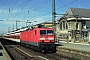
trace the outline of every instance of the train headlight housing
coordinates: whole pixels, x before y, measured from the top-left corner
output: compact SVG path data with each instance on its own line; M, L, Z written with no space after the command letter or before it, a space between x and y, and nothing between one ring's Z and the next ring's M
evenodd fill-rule
M45 38L40 38L40 40L45 40Z

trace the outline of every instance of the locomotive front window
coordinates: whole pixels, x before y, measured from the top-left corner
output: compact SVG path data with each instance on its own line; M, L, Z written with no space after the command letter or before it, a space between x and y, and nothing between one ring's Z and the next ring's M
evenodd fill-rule
M47 35L53 35L53 30L47 30Z
M40 35L53 35L53 30L40 30Z
M40 35L41 35L45 34L46 36L46 30L40 30Z

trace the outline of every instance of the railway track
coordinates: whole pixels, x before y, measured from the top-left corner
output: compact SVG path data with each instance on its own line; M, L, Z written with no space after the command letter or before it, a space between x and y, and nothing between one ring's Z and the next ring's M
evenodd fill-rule
M15 45L17 46L13 45L15 46L11 46L15 48L14 50L15 50L22 55L23 57L24 56L23 59L26 60L24 59L30 60L28 59L33 60L72 60L72 58L70 58L58 55L57 53L50 53L46 54L35 52L32 50L26 47ZM20 58L19 55L20 54L15 54L19 56L17 57ZM73 58L73 60L74 60L74 59ZM23 55L23 54L24 54L24 55Z
M74 59L63 56L58 55L60 54L54 53L49 53L45 54L36 52L33 50L27 47L22 46L8 41L7 42L6 44L4 39L2 42L5 42L3 43L5 47L9 53L11 55L12 55L13 58L11 59L16 60L74 60ZM7 45L7 43L8 43L8 44Z
M14 45L5 45L6 48L14 58L14 60L35 60L37 59L24 51L20 49Z

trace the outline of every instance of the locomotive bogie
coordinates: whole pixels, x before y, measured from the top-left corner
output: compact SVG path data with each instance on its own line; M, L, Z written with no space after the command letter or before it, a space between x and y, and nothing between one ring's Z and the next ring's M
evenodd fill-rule
M40 47L39 47L42 53L43 52L45 53L50 52L56 52L56 45L55 44L51 44L47 43L49 44L45 43L44 44L40 44Z

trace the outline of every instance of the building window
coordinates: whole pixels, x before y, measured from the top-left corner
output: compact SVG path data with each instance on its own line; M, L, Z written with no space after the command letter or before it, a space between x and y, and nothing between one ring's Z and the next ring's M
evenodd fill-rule
M85 23L86 25L85 21L82 21L82 29L84 29Z
M68 26L66 22L66 29L68 29Z
M68 29L68 27L66 21L62 21L60 24L60 30L64 30Z
M63 30L65 30L65 21L63 21Z
M60 30L62 30L62 21L60 24Z

